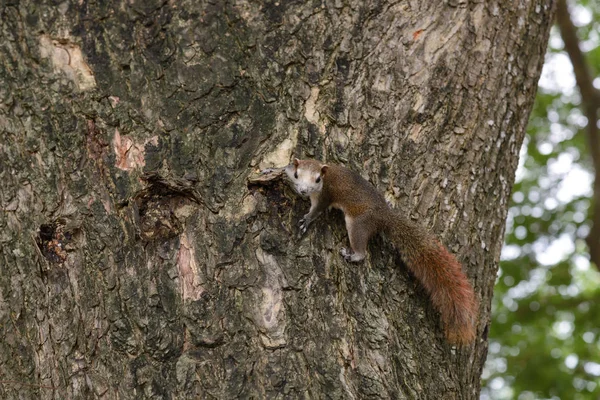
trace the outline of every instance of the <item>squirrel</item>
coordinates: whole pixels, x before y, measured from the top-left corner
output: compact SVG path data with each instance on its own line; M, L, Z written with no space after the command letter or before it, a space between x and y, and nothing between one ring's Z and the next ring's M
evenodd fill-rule
M304 234L312 222L326 209L332 207L343 211L351 249L341 248L340 253L347 262L360 262L365 258L369 238L379 231L384 231L400 251L405 263L427 291L435 308L439 311L447 340L454 345L464 345L474 341L476 334L477 303L473 289L456 258L431 234L399 213L390 208L382 195L368 182L357 173L342 166L322 163L316 160L302 160L296 159L284 169L295 190L301 197L309 197L311 202L310 211L299 221L300 233Z

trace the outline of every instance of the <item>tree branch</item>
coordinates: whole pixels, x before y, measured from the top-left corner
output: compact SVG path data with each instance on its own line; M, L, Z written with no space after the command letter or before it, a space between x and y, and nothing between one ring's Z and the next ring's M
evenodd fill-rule
M597 124L600 105L600 97L593 85L593 80L584 55L580 49L576 29L571 19L566 0L558 0L556 18L566 50L572 63L577 85L581 95L582 102L581 107L588 121L586 132L595 173L594 188L594 206L590 218L592 227L586 241L589 248L591 261L600 267L600 140L600 134Z

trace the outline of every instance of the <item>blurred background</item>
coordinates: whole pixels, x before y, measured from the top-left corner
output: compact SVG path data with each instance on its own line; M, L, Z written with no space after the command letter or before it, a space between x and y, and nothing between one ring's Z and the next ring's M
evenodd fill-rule
M490 334L489 353L484 372L481 399L564 399L600 399L600 178L594 183L600 167L600 131L598 121L600 106L600 0L567 1L559 0L555 25L552 30L536 101L530 119L522 151L507 222L505 242L492 306L493 318Z

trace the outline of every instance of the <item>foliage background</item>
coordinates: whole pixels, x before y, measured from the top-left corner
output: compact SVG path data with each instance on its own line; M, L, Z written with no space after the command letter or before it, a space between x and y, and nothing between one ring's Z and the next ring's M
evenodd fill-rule
M493 315L488 358L483 376L484 386L480 399L598 399L600 395L600 277L597 266L590 263L585 239L590 229L590 217L595 172L588 153L585 129L588 122L579 107L581 100L571 65L558 29L553 27L545 64L522 152L507 223L506 241L492 307ZM596 89L600 89L600 1L579 1L569 3L571 17L578 30L581 48L585 55Z

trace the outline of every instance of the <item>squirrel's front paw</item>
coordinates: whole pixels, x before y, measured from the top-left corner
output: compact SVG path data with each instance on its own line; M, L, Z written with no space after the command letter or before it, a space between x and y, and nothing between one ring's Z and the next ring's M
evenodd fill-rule
M300 235L301 236L305 234L307 230L310 223L310 220L309 220L305 217L299 221Z

